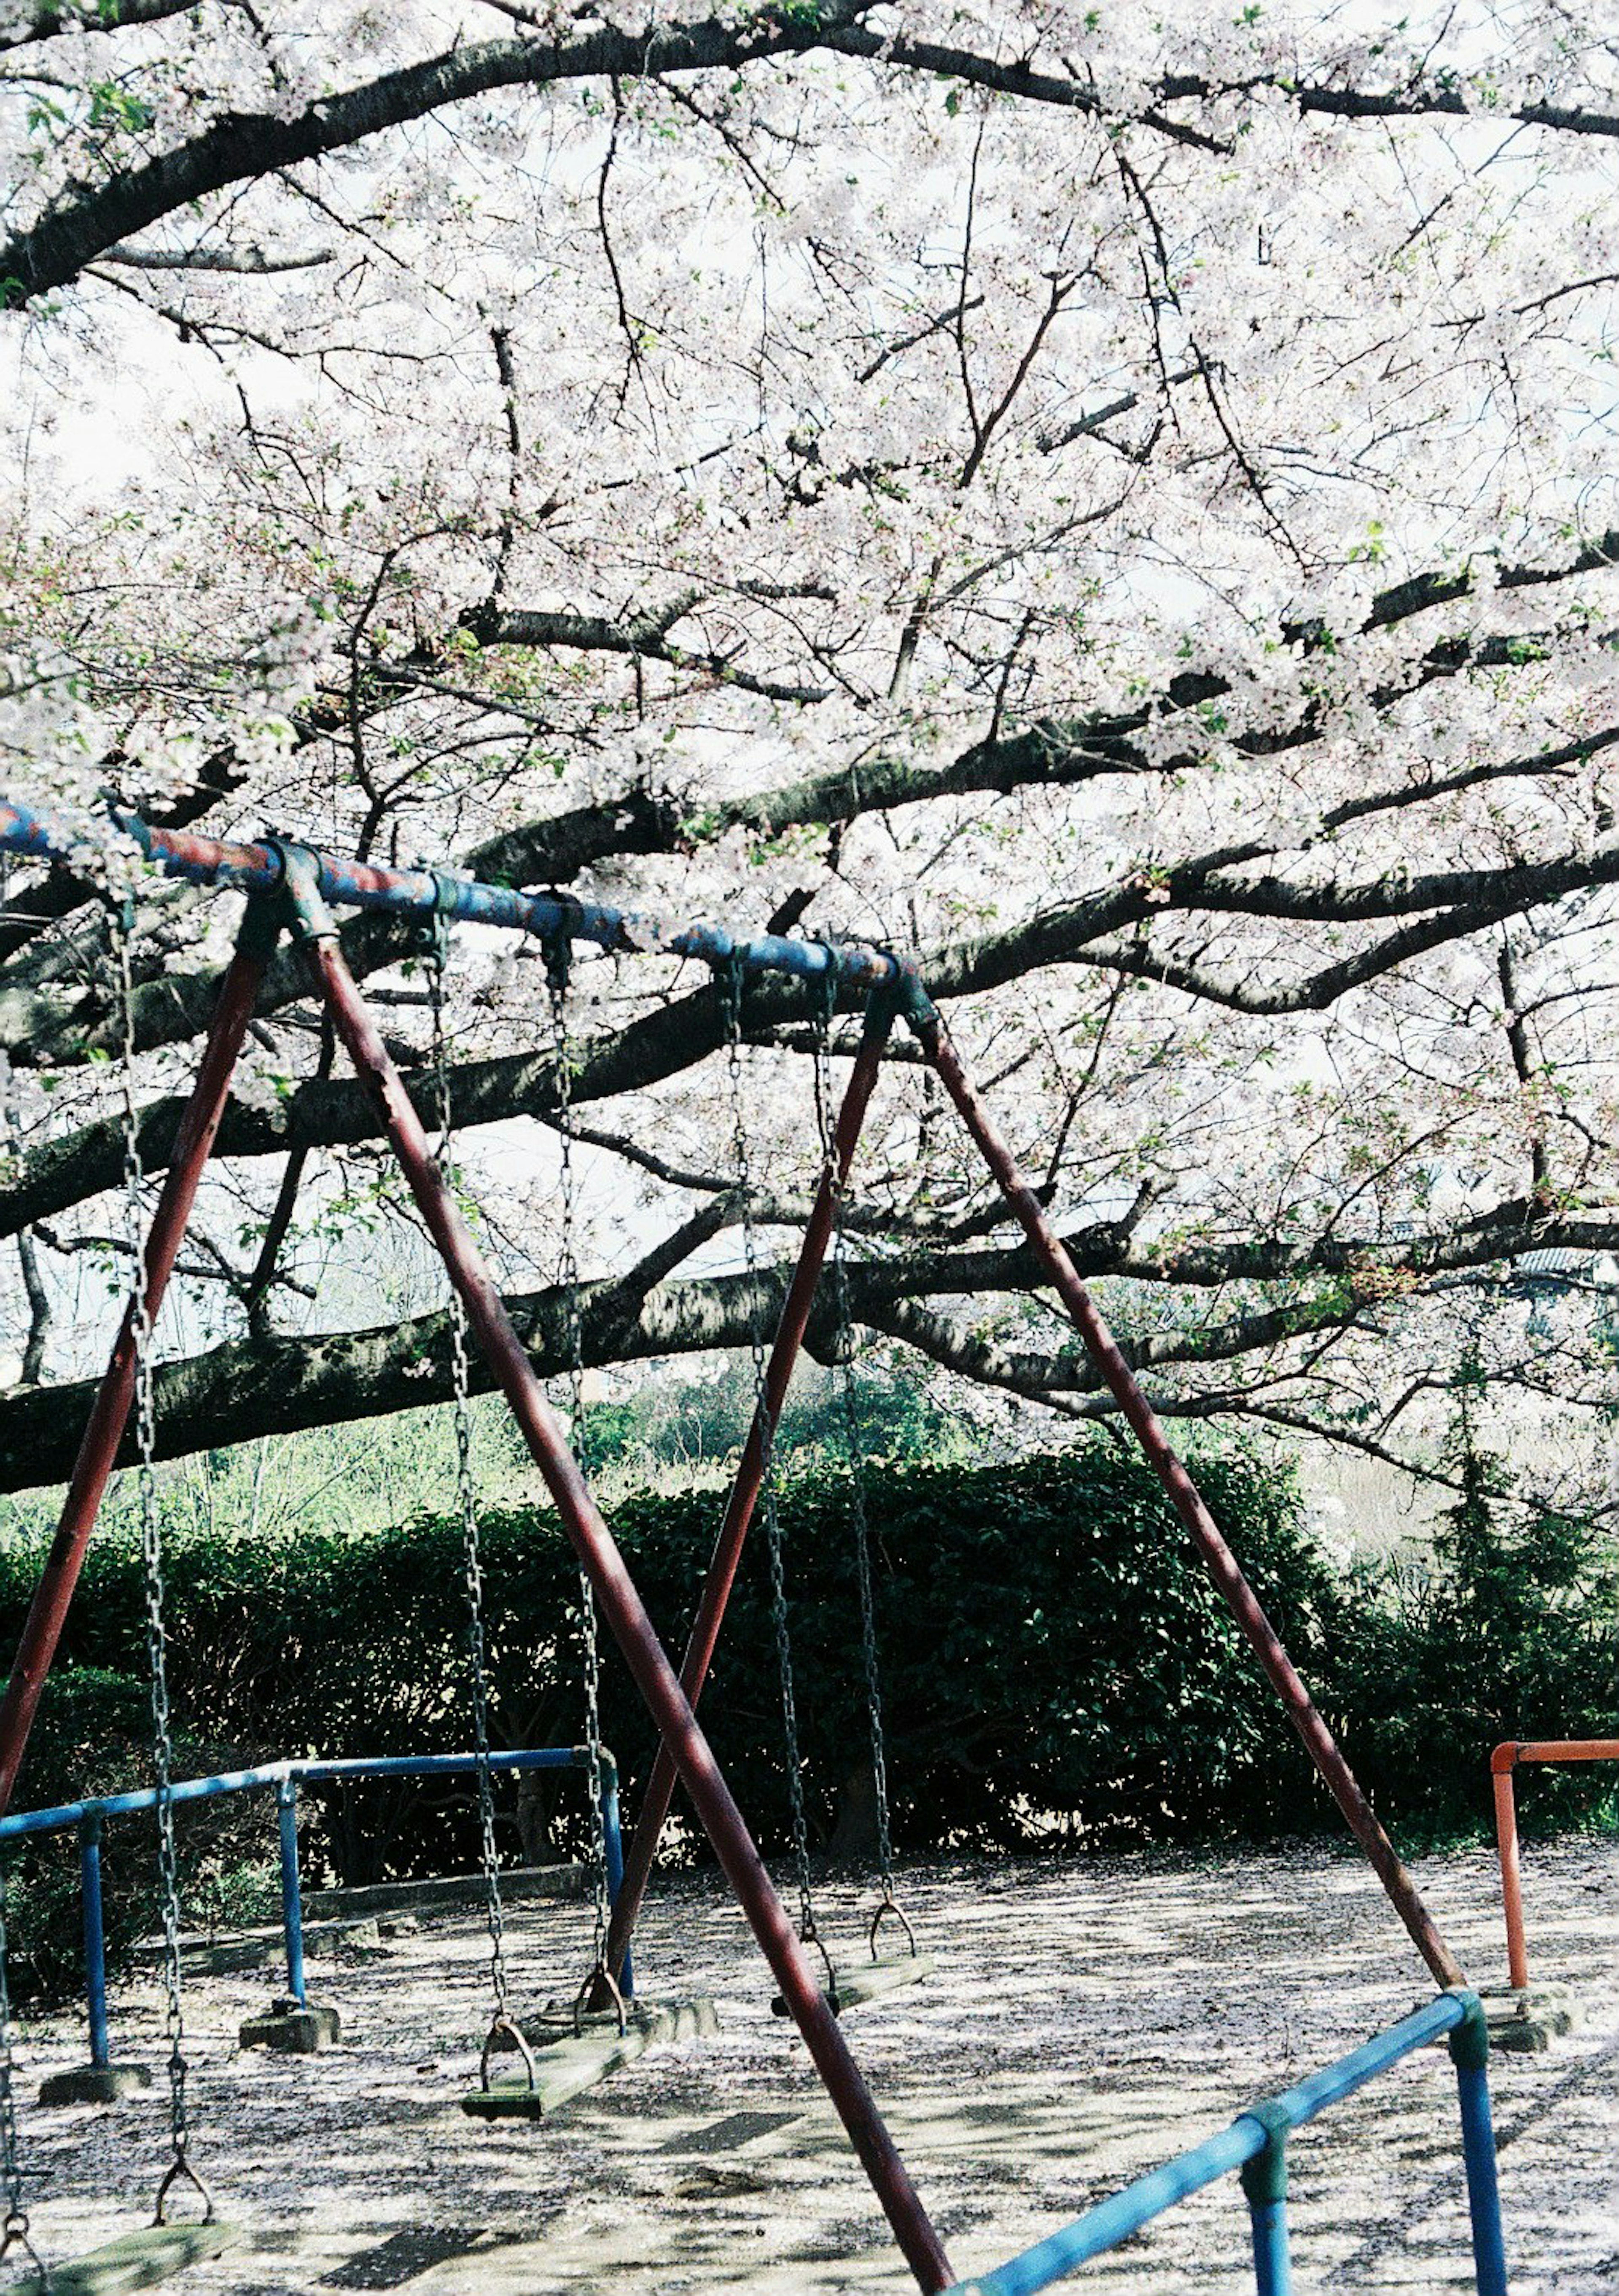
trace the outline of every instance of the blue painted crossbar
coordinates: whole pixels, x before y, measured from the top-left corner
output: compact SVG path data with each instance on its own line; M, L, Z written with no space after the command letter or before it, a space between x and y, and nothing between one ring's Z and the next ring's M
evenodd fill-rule
M1288 2134L1422 2046L1447 2034L1458 2076L1476 2282L1478 2296L1508 2296L1487 2074L1488 2040L1483 2007L1476 1993L1457 1988L1440 1996L1359 2048L1274 2097L1241 2114L1227 2128L1102 2201L1070 2224L1002 2265L960 2286L959 2296L1032 2296L1131 2236L1161 2213L1235 2169L1240 2169L1249 2207L1258 2296L1292 2296L1286 2213L1286 2144Z
M738 939L718 925L700 921L678 922L551 894L532 894L442 872L391 868L315 851L309 855L325 902L429 919L437 914L524 932L544 941L586 941L609 951L655 953L695 959L718 969L780 972L869 990L896 990L919 1014L931 1010L912 963L889 951L854 943L817 941L777 934ZM266 897L279 893L284 875L281 840L237 844L146 824L132 814L110 809L107 823L138 845L151 865L167 875ZM86 843L86 826L57 811L0 800L0 849L71 866Z
M282 1902L289 1994L301 2005L306 1998L300 1881L298 1864L297 1793L303 1784L388 1777L474 1775L481 1766L476 1753L286 1761L175 1783L168 1790L171 1806L270 1787L276 1789ZM0 1844L29 1835L77 1828L80 1846L81 1905L92 2066L105 2069L110 2061L100 1840L107 1818L153 1809L160 1800L158 1788L147 1789L13 1814L0 1819ZM601 1813L609 1898L616 1902L624 1873L617 1764L604 1747L599 1752ZM590 1748L581 1746L494 1751L487 1756L488 1768L500 1773L591 1767ZM634 1994L634 1972L627 1959L619 1982L626 1999Z

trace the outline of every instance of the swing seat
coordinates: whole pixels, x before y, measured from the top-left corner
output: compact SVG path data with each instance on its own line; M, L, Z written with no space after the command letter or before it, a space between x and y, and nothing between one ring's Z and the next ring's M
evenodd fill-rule
M657 2043L685 2040L718 2032L717 2014L712 1997L704 1996L659 2004L632 2003L627 2008L625 2032L619 2033L616 2013L592 2013L576 2033L571 2020L525 2019L521 2029L535 2058L535 2080L531 2087L526 2077L467 2091L461 2098L461 2109L470 2116L487 2120L540 2120L635 2061Z
M834 2015L925 1980L936 1969L935 1956L928 1952L895 1956L873 1961L832 1965L832 1982L820 1988ZM780 1993L772 1999L772 2013L782 2018L792 2013Z
M153 2285L192 2265L217 2257L233 2245L238 2236L234 2226L217 2221L151 2226L128 2233L79 2258L51 2267L45 2277L35 2274L15 2284L25 2296L110 2296Z

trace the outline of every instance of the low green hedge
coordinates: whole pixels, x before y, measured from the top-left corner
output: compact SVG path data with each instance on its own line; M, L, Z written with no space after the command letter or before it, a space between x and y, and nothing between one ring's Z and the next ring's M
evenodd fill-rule
M1132 1449L1100 1433L1062 1453L993 1467L887 1465L867 1475L895 1838L903 1849L1019 1849L1055 1841L1258 1836L1309 1829L1332 1816L1308 1762L1151 1473ZM1307 1536L1292 1477L1239 1449L1206 1447L1196 1456L1197 1477L1222 1528L1387 1819L1432 1831L1473 1824L1487 1807L1486 1754L1496 1738L1612 1727L1615 1650L1613 1592L1596 1533L1565 1522L1514 1543L1496 1536L1487 1493L1451 1524L1435 1569L1416 1579L1337 1573ZM168 1557L170 1681L182 1771L231 1760L456 1751L470 1743L459 1526L443 1515L365 1535L313 1533L296 1541L178 1537ZM781 1499L805 1789L816 1847L857 1856L870 1849L868 1742L846 1477L826 1470L790 1481ZM18 1807L126 1784L143 1768L143 1640L138 1556L108 1541L92 1549L21 1784ZM553 1515L524 1506L485 1518L484 1558L493 1738L505 1745L568 1742L582 1735L578 1572ZM763 1523L747 1552L702 1713L719 1758L766 1849L788 1839L789 1809ZM478 1849L472 1795L462 1784L381 1784L314 1793L306 1855L311 1876L360 1881L471 1866ZM678 1656L723 1502L705 1493L633 1499L617 1510L615 1529L665 1644ZM241 1800L205 1824L181 1813L192 1891L225 1895L274 1848L269 1798ZM502 1787L503 1848L534 1856L585 1843L578 1782L547 1776L522 1800ZM603 1729L623 1767L630 1813L652 1752L650 1725L611 1650L603 1665ZM0 1554L0 1634L15 1640L38 1557ZM1607 1791L1593 1776L1557 1781L1546 1809L1570 1816ZM35 1940L42 1979L53 1955Z

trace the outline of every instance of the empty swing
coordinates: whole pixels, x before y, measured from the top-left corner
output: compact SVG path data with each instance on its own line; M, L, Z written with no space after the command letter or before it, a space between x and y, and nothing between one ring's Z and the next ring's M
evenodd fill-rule
M0 2171L4 2177L5 2215L0 2225L0 2263L20 2251L33 2268L12 2284L32 2296L95 2296L95 2292L149 2286L191 2264L217 2257L235 2242L235 2229L217 2219L213 2196L190 2159L191 2133L181 1983L181 1908L171 1791L173 1759L167 1674L161 1539L155 1482L156 1437L151 1361L152 1324L148 1303L141 1199L142 1165L134 1087L135 1046L131 959L134 901L111 910L110 926L123 1053L121 1119L127 1221L132 1263L132 1295L122 1341L132 1362L137 1443L137 1483L162 1908L171 2158L157 2190L152 2223L47 2270L33 2243L24 2199L15 2110L4 1874L0 1872ZM200 2218L169 2221L167 2212L173 2193L188 2185L203 2209Z
M487 2120L540 2120L636 2060L655 2042L686 2038L718 2030L713 2002L706 1997L656 2005L635 2001L627 1955L621 1989L606 1955L609 1905L599 1692L600 1658L595 1599L588 1573L579 1568L587 1789L592 1821L593 1961L568 2010L513 2016L506 1975L488 1751L487 1695L477 1493L470 1464L470 1387L464 1311L453 1286L451 1321L459 1500L462 1529L480 1817L480 1848L495 2005L479 2060L479 2086L461 2097L462 2112ZM569 1081L572 1053L567 1020L569 945L559 939L544 946L558 1089L561 1204L561 1268L574 1447L585 1472L582 1327L576 1239L576 1196ZM437 939L431 963L434 1057L440 1114L439 1160L447 1176L451 1112L442 1015L443 939ZM517 2052L524 2070L516 2079L495 2080L490 2060L502 2048Z
M866 1697L879 1872L879 1900L868 1929L869 1960L842 1970L838 1988L840 2006L850 2006L920 1980L934 1971L934 1956L920 1951L912 1926L895 1897L879 1659L863 1465L864 1447L855 1382L846 1242L846 1187L837 1185L828 1089L828 1042L831 1005L822 1004L815 1041L815 1103L827 1170L834 1175L833 1302L845 1458L850 1480L850 1521L861 1619L863 1680ZM905 1942L904 1952L879 1954L879 1935L887 1921L896 1926Z
M817 1950L826 1974L822 1991L834 2014L918 1981L934 1968L933 1956L920 1952L912 1925L895 1899L868 1523L860 1463L861 1436L850 1363L850 1324L845 1246L844 1198L829 1110L828 1075L830 1028L835 984L829 981L817 1005L814 1041L815 1109L823 1162L834 1204L834 1307L842 1388L844 1445L851 1478L851 1512L862 1616L862 1646L871 1739L881 1894L868 1931L868 1960L835 1963L822 1934L814 1903L789 1612L775 1465L775 1426L772 1423L756 1287L750 1284L749 1334L756 1412L763 1431L762 1497L781 1698L801 1942ZM741 1075L741 967L733 963L727 972L727 1075L736 1188L741 1209L745 1264L750 1280L758 1273L757 1239L751 1210L752 1181ZM891 1919L904 1933L906 1951L879 1955L879 1931ZM773 2013L785 2017L792 2013L779 1993L771 2002Z

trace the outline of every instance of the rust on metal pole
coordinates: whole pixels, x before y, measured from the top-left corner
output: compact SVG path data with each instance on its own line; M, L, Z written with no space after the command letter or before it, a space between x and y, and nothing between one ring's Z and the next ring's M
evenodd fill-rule
M1525 1988L1529 1982L1521 1891L1521 1881L1513 1773L1520 1751L1516 1742L1507 1742L1494 1748L1492 1758L1492 1779L1510 1983L1515 1988Z
M131 1300L84 1432L60 1521L33 1597L0 1710L0 1816L9 1808L36 1710L66 1620L86 1552L127 1423L135 1382L135 1301ZM237 1059L274 941L274 929L251 908L219 993L195 1084L177 1131L144 1256L146 1316L156 1318L192 1211L200 1178L217 1132Z
M1059 1237L970 1082L936 1013L927 1011L911 1015L913 1030L998 1183L1088 1350L1203 1558L1206 1566L1285 1707L1312 1759L1363 1849L1427 1967L1441 1988L1466 1985L1465 1974L1429 1915L1412 1878L1393 1847L1186 1468L1174 1451Z
M806 1226L798 1260L785 1299L767 1367L762 1406L756 1410L715 1543L680 1671L680 1685L693 1709L701 1695L760 1492L770 1464L771 1449L833 1230L838 1196L846 1183L895 1013L891 998L873 998L838 1117L831 1147L836 1171L824 1168ZM609 1926L603 1959L616 1978L622 1969L672 1800L677 1773L668 1746L660 1741L626 1859L624 1875Z
M1517 1742L1515 1751L1515 1763L1541 1762L1561 1764L1596 1761L1619 1760L1619 1739L1583 1739L1570 1741Z
M1523 1989L1529 1982L1521 1887L1519 1841L1516 1816L1514 1772L1522 1762L1568 1763L1619 1760L1619 1739L1588 1739L1573 1741L1503 1742L1492 1751L1491 1767L1510 1981L1514 1988Z
M423 1128L350 973L314 885L298 871L296 850L287 848L289 882L320 990L361 1083L373 1101L426 1226L463 1301L470 1325L504 1394L640 1691L779 1985L919 2284L930 2296L954 2284L947 2257L846 2042L609 1532L545 1398L544 1390L431 1154Z

